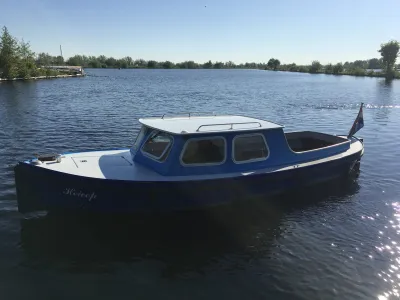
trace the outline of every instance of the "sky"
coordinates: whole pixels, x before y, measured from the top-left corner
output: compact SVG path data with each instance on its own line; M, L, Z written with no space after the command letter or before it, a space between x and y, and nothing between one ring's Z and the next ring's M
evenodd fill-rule
M207 61L266 62L272 57L277 58L283 63L308 64L317 59L322 63L334 63L379 57L378 49L381 43L394 39L400 40L400 0L281 0L277 1L263 0L138 0L1 0L0 9L0 26L7 26L13 36L30 42L32 50L36 52L47 52L52 55L59 55L59 48L61 44L64 58L79 54L112 56L116 58L127 56L137 59L178 62L188 60L193 60L201 63Z

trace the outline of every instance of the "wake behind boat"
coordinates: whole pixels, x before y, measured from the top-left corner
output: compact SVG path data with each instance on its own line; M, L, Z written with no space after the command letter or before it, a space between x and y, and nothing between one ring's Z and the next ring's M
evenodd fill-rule
M196 116L149 118L139 119L142 127L131 149L125 149L45 155L18 163L15 169L15 176L19 211L23 213L40 210L55 211L63 210L109 212L162 212L193 209L222 204L251 197L286 191L293 188L309 185L346 175L359 163L364 151L363 140L352 136L363 126L362 105L359 113L348 136L338 136L308 131L284 133L283 126L273 122L242 116Z

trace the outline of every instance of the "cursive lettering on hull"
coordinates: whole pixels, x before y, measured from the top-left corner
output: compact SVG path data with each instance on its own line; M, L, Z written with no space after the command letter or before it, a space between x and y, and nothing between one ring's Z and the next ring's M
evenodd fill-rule
M64 195L66 195L80 198L85 199L87 199L89 202L97 198L97 196L94 192L90 193L86 193L79 190L77 190L73 188L65 188L65 190L63 192Z

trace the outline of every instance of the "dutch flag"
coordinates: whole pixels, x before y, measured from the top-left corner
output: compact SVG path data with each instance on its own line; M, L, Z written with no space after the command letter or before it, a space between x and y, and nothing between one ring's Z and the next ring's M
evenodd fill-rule
M364 127L363 109L363 103L361 103L360 109L356 119L355 120L352 127L349 132L348 137L349 138L355 134L358 131L362 128Z

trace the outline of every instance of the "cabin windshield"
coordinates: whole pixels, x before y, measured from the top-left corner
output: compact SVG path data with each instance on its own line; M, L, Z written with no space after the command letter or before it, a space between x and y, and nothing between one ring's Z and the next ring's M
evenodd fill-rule
M143 146L142 149L143 154L149 157L159 161L165 161L171 148L172 144L172 138L170 134L156 130L151 133L149 137Z

